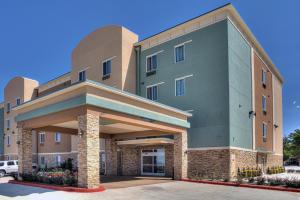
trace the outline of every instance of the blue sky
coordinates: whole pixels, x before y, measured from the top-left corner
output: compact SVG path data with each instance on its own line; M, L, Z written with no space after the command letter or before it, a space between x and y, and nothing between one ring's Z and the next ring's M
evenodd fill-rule
M300 14L299 10L300 0L258 0L244 1L184 0L130 0L124 1L109 0L105 1L99 0L34 0L0 0L0 88L4 88L9 79L18 76L25 76L37 80L42 83L70 70L70 55L72 50L83 37L92 31L100 27L111 24L123 25L139 35L141 39L220 6L230 2L234 5L244 20L265 49L284 77L283 101L284 123L284 133L286 134L297 128L300 128L300 83L299 79L300 69L299 61L300 53ZM3 101L3 92L0 92L0 101Z

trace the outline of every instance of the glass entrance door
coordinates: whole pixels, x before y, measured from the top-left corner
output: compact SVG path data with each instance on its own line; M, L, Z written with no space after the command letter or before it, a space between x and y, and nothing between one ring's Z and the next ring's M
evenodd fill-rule
M141 155L141 174L144 175L163 176L165 176L165 150L163 149L152 149L150 150L142 150Z

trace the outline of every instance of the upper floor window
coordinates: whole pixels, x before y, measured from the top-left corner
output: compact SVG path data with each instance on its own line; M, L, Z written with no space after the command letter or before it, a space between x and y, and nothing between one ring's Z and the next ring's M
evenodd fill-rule
M39 136L40 144L44 144L45 142L45 133L39 133Z
M84 70L85 71L80 71L78 74L78 80L81 81L85 81L86 79L86 71Z
M8 102L6 105L7 112L8 114L11 110L11 104Z
M111 60L107 60L103 62L102 65L102 70L103 78L105 78L109 77L111 73L111 68L112 62Z
M182 61L185 59L185 53L184 44L177 46L175 46L175 63Z
M156 85L152 85L154 86L148 86L147 89L147 99L149 99L155 101L157 100L158 94L158 86Z
M262 110L264 114L266 114L267 108L267 101L265 96L262 96Z
M262 125L262 131L263 141L266 142L267 138L267 125L268 124L264 123Z
M11 125L10 120L11 119L7 119L6 122L6 126L7 130L9 130Z
M57 132L55 134L55 142L57 142L57 143L61 142L61 133Z
M7 139L7 145L10 145L11 144L10 137L8 134Z
M263 68L262 71L262 83L263 87L266 87L267 79L267 73Z
M185 92L185 79L183 78L179 78L181 79L176 79L175 82L175 96L183 96Z
M18 107L21 103L21 100L22 99L18 98L16 100L16 104Z
M156 55L147 56L146 61L146 72L151 72L156 70L157 68L157 55L155 54Z

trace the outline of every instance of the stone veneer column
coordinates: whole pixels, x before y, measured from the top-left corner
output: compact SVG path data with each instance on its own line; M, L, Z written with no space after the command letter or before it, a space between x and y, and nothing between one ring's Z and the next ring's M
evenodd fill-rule
M99 157L100 146L99 137L99 116L92 114L88 113L84 115L78 116L78 130L81 135L79 136L78 147L78 186L86 188L95 188L99 187L100 180Z
M174 179L178 180L182 179L187 178L187 132L185 131L181 133L179 133L174 135Z
M111 175L116 176L117 174L117 146L116 141L110 138L111 139L106 139L106 145L105 149L106 153L106 175Z
M19 164L18 169L19 175L26 173L32 173L32 158L33 160L32 151L32 131L28 129L18 128L18 142L19 140L18 149L18 162ZM22 179L21 176L17 177L21 180Z

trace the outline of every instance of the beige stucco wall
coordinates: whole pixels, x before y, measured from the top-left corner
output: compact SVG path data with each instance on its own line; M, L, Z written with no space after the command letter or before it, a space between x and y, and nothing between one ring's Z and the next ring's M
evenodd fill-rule
M78 73L84 69L86 72L86 78L92 80L106 84L126 91L135 92L135 61L133 49L133 44L138 41L138 36L123 27L111 25L101 28L87 35L77 46L72 53L72 64L71 79L72 83L78 82ZM108 59L112 59L111 74L110 78L102 80L102 62Z
M7 111L7 106L6 106L8 102L11 104L11 108L15 106L16 106L16 99L19 98L21 99L21 103L31 100L34 93L34 89L38 86L39 83L37 81L23 77L15 77L8 82L4 90L4 101L5 111L4 115L5 121L5 129L4 150L4 154L7 155L16 155L18 151L17 150L17 125L14 119L17 114L17 112L11 110L8 114ZM11 129L7 130L6 119L10 119ZM10 136L10 145L7 145L7 136Z
M282 114L283 116L282 109L282 85L280 81L275 77L273 75L274 99L274 124L279 126L276 128L274 128L274 150L276 154L283 154L283 121Z

